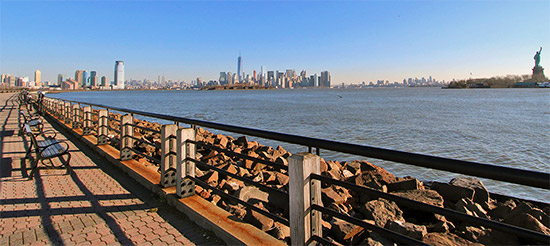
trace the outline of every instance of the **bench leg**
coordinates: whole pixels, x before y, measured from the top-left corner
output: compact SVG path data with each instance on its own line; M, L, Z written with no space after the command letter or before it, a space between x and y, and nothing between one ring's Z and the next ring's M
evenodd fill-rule
M34 159L32 163L31 161L31 171L29 175L29 180L32 180L34 176L34 173L37 171L38 167L38 159L35 160Z
M61 162L62 162L66 169L66 171L65 175L69 175L71 171L70 162L71 158L71 154L67 152L67 156L68 156L67 160L65 161L61 156L59 157Z
M28 159L30 156L30 154L32 150L32 146L29 146L29 148L26 153L25 157L22 159Z

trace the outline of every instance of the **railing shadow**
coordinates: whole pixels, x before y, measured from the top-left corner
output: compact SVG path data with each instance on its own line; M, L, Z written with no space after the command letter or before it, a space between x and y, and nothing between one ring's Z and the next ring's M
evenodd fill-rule
M149 190L120 170L107 163L105 159L97 154L90 148L68 132L68 130L60 127L60 123L56 122L54 118L44 117L52 126L56 130L73 143L76 148L83 153L99 168L106 174L115 180L126 190L146 204L144 209L153 208L159 209L156 212L164 221L172 226L193 243L197 244L212 243L211 240L207 241L202 235L204 230L200 228L184 214L165 203L156 199L155 195ZM73 172L71 176L78 186L85 188L84 185ZM224 242L219 240L214 243L221 246ZM216 238L212 233L211 237Z

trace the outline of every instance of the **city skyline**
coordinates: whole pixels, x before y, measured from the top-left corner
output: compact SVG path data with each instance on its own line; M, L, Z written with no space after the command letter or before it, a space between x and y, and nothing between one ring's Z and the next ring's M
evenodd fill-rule
M112 78L112 60L124 60L128 67L125 78L155 80L161 74L174 81L190 81L198 77L208 80L217 80L220 71L232 71L235 67L235 57L241 51L246 64L242 72L253 75L253 71L287 70L331 71L333 84L366 82L380 80L401 81L405 78L430 75L441 80L446 80L519 74L529 74L533 63L533 55L538 48L550 44L550 22L544 21L550 7L549 1L509 2L325 2L164 2L159 3L139 2L6 2L1 3L1 26L0 73L12 74L32 78L34 70L41 70L41 81L57 81L58 74L70 74L79 69L87 69ZM203 18L210 11L219 13L236 7L244 12L242 16L227 15ZM541 66L550 66L548 51L542 49ZM127 10L118 19L114 13L122 7ZM31 34L40 36L40 42L25 37ZM82 14L83 8L97 14L91 16ZM240 26L236 31L230 26ZM82 28L90 31L81 32Z

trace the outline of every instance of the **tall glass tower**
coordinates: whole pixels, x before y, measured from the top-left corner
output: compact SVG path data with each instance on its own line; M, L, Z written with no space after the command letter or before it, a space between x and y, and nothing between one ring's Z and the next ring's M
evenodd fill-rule
M116 61L115 64L114 78L114 82L113 89L124 89L124 62L122 61Z
M240 54L239 53L238 62L238 66L237 70L239 71L237 71L239 83L243 82L242 81L241 68L242 70L242 58Z
M82 87L86 87L88 84L88 74L87 70L84 70L83 73L83 79L81 87L82 85Z

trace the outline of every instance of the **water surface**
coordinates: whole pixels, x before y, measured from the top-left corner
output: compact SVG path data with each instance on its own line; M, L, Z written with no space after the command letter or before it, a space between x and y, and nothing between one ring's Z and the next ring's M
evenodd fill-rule
M443 90L439 88L381 88L377 89L304 89L282 90L212 91L103 91L63 93L49 95L54 97L173 115L222 123L338 141L498 165L548 172L550 164L550 89L495 89ZM368 159L399 176L413 176L423 180L434 180L446 182L458 175L450 173L383 161ZM550 202L550 194L545 190L482 179L491 192ZM322 151L321 156L328 160L334 159L342 161L365 158L338 153ZM259 143L275 146L280 144L293 152L303 152L306 148L258 138Z

